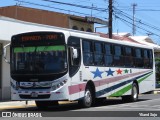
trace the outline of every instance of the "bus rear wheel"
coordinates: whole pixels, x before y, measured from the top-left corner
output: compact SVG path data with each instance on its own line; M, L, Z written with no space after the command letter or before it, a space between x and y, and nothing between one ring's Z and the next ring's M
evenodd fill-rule
M79 104L84 107L87 108L92 106L94 98L93 95L93 94L91 89L88 85L87 88L86 88L84 96L82 100L78 101Z
M58 101L35 101L36 105L38 108L39 109L47 109L49 107L58 106L58 104L59 106Z
M133 83L132 88L132 93L130 97L130 101L132 102L136 102L138 99L138 87L136 83Z
M138 95L139 91L138 93L138 87L136 83L134 83L133 82L132 87L131 95L123 96L122 95L122 100L126 102L136 102L138 99Z

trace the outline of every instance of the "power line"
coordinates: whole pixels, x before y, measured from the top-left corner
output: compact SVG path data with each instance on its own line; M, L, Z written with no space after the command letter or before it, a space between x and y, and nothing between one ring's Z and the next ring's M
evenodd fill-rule
M159 12L160 10L160 9L137 9L134 11L144 11L155 12ZM127 8L120 8L121 10L128 11L132 11L132 9L131 8L125 9Z
M60 8L54 7L47 5L35 3L27 1L19 0L13 0L15 1L28 4L38 6L49 8L55 9L63 11L70 13L70 12L82 15L89 16L90 16L90 14L79 12L71 10ZM107 19L104 17L96 15L96 17L102 18L103 19ZM105 11L101 11L99 12L103 12Z
M103 8L91 7L93 6L89 7L91 6L86 6L74 4L62 2L60 2L52 0L41 0L43 1L55 3L60 4L71 6L82 8L93 10L100 11L107 12L108 9Z
M51 8L64 11L69 12L71 12L84 15L89 16L91 14L87 14L83 13L70 10L60 8L48 6L48 5L39 4L31 2L24 1L18 0L14 0L16 1L29 4L43 7Z
M147 32L148 33L150 33L156 36L160 37L160 35L154 33L148 30L137 25L136 27ZM116 15L115 14L116 18L117 18L132 25L132 23Z
M149 25L149 23L142 22L142 20L135 17L135 22L139 23L146 26L155 30L160 31L160 27L159 29L158 27L153 25ZM114 7L115 11L113 12L117 12L118 10L118 14L121 15L122 15L128 19L132 21L133 21L133 18L128 16L130 16L130 15Z

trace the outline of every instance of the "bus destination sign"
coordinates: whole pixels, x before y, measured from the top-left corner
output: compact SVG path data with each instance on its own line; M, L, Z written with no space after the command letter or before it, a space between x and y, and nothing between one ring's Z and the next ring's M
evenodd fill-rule
M49 32L33 32L29 33L25 33L16 35L13 36L11 41L12 45L20 45L25 44L23 45L35 44L39 45L40 44L46 44L50 43L59 44L63 44L65 43L65 39L63 33Z
M58 38L57 34L53 34L55 35L42 35L44 36L36 35L22 36L21 38L22 42L29 41L35 41L48 40L57 40Z

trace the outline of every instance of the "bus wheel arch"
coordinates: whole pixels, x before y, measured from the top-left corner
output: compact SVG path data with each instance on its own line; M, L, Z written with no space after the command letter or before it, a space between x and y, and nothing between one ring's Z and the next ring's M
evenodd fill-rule
M94 83L90 80L89 80L86 85L84 95L84 97L80 100L78 102L80 105L86 108L91 107L95 102L95 87Z

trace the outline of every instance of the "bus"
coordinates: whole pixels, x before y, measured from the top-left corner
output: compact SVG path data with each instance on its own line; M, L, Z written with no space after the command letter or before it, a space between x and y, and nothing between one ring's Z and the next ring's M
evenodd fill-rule
M10 44L4 46L4 58L10 63L11 87L11 99L14 100L23 101L34 100L38 108L47 108L51 106L58 105L58 101L78 101L78 104L84 107L90 107L95 104L99 100L108 97L122 97L122 100L127 101L134 102L138 100L138 94L145 93L155 89L155 72L154 51L152 47L146 46L141 44L116 40L100 37L98 34L78 31L60 29L53 29L53 31L37 31L17 34L12 36ZM6 58L6 47L10 47L10 62Z

